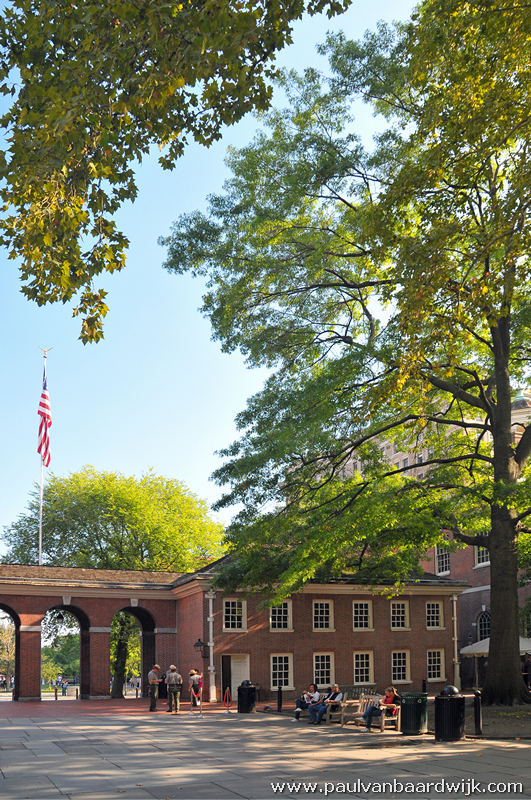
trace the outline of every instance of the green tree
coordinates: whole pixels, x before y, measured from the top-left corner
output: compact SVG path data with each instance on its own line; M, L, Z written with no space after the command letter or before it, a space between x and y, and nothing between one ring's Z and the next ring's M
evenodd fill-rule
M7 152L1 157L2 196L7 212L0 225L11 258L20 258L24 295L40 304L78 299L74 313L83 315L81 338L85 343L102 337L102 319L107 311L104 291L93 289L93 279L106 270L110 272L123 268L128 241L112 219L124 200L134 200L137 192L133 167L155 144L165 149L159 160L164 168L173 168L189 137L207 146L221 136L222 127L238 121L247 111L269 106L275 54L291 41L292 22L308 11L311 15L326 9L330 16L344 10L350 0L215 0L182 3L169 0L137 0L90 2L15 0L3 9L0 25L0 91L15 98L1 120L8 133Z
M223 554L221 541L222 525L210 518L207 504L198 498L180 482L157 476L150 472L138 479L111 472L99 472L88 466L65 477L51 474L43 490L43 563L47 565L109 569L187 572L203 566ZM27 512L4 530L3 539L8 549L3 563L38 563L38 533L39 495L37 486L32 493ZM127 643L134 634L134 626L127 617L124 625L115 622L113 644L115 675L114 688L119 687L120 695L127 661ZM52 615L46 629L49 636L58 635L56 616ZM69 638L61 629L59 639Z
M15 628L13 622L10 617L5 616L0 621L0 670L6 677L8 682L10 675L14 674L15 664Z
M528 7L503 0L424 0L408 25L383 26L357 43L335 35L325 45L333 72L330 85L313 70L283 79L290 107L265 117L270 130L228 157L233 174L223 195L211 197L209 213L181 216L167 240L169 271L205 274L210 284L203 307L224 350L242 349L251 366L265 364L275 371L237 419L243 436L223 453L228 459L214 476L231 487L218 506L244 505L228 535L234 554L221 585L260 587L284 596L318 575L354 570L361 580L375 581L381 563L401 581L419 554L449 531L455 544L487 546L491 563L491 650L483 695L486 702L530 702L521 678L518 650L517 544L529 532L531 425L512 431L511 402L515 387L530 375L530 298L531 18ZM353 131L352 101L362 96L389 124L368 154ZM405 452L429 452L423 481L410 478L415 459L396 470L387 457L386 442Z

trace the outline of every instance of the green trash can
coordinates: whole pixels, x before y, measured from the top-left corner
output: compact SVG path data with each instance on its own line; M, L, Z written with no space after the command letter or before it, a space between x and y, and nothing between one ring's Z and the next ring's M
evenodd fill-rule
M401 695L401 732L405 735L419 735L428 732L427 700L429 694L422 692L406 692Z

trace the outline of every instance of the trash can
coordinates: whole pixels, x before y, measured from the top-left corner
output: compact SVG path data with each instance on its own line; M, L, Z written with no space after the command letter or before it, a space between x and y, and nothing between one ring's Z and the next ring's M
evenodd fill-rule
M401 732L405 735L419 735L427 732L428 728L427 707L428 694L423 692L406 692L401 694Z
M245 680L238 688L238 713L255 713L256 695L256 688L249 680Z
M435 698L435 740L443 742L456 741L464 738L465 718L465 697L460 695L458 689L453 686L448 686L443 688L440 695Z

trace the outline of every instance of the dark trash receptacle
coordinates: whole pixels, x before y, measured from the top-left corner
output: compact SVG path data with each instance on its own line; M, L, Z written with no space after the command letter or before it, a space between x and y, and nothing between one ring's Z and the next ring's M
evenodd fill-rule
M404 735L419 735L427 732L428 728L427 701L429 694L422 692L406 692L401 694L401 730Z
M465 697L458 694L454 694L453 691L459 691L454 687L445 687L442 691L440 696L435 697L435 740L445 742L456 741L464 738L465 720Z
M255 713L256 695L256 688L250 681L246 680L238 687L238 713Z

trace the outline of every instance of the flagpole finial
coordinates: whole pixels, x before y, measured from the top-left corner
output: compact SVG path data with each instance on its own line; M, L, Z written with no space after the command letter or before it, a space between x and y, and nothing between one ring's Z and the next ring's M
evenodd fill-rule
M38 346L43 352L44 353L44 357L47 357L47 353L52 349L53 349L52 347L45 349Z

